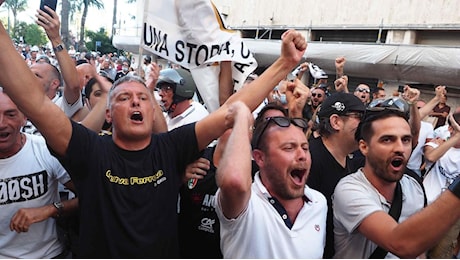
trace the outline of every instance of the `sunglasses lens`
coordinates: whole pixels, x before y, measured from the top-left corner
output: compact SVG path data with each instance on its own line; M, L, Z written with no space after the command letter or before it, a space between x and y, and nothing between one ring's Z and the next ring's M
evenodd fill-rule
M308 123L305 119L301 118L292 118L292 119L285 117L267 117L265 123L260 125L254 130L253 143L253 148L255 149L259 148L259 143L261 138L271 121L272 121L277 125L280 127L288 127L292 124L300 128L305 132L308 128Z
M291 119L293 124L298 127L302 128L305 132L308 128L308 123L305 119L301 118L295 118Z
M282 127L288 127L290 124L290 122L288 118L284 117L274 117L270 118L279 126Z

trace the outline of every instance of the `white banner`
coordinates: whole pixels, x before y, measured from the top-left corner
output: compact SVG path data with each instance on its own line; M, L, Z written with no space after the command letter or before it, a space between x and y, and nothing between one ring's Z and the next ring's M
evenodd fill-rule
M215 66L221 61L232 61L232 75L234 83L234 89L238 90L243 84L248 75L257 67L257 63L252 54L242 40L238 32L226 29L223 20L218 11L210 0L160 0L155 1L145 0L144 19L141 44L143 48L152 53L191 70L196 83L208 109L212 112L219 107L218 100L218 69L205 69L209 66ZM206 75L201 78L202 73L210 73L214 75Z

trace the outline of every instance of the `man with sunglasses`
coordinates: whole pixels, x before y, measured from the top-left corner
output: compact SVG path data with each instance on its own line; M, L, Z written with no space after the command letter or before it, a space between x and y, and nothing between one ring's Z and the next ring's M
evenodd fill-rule
M366 106L370 101L370 88L367 84L363 84L363 83L357 86L354 92L355 97L356 95Z
M365 111L365 107L359 98L350 93L338 92L328 97L323 103L318 111L319 123L318 129L321 137L310 139L310 149L312 157L312 164L310 174L307 183L310 187L321 192L326 197L328 204L328 209L326 233L326 245L323 258L331 258L334 252L333 241L332 202L332 195L337 182L343 177L357 169L349 155L358 148L357 143L354 139L355 132Z
M245 106L238 104L227 117L234 125L222 158L216 178L219 189L216 194L216 210L221 223L221 239L222 251L225 258L321 258L325 241L326 200L322 194L310 188L305 184L309 173L311 162L307 139L305 133L308 126L306 121L302 118L291 118L279 116L265 118L255 127L252 138L252 155L259 168L252 183L251 172L251 146L248 139L252 122L252 116Z
M423 186L413 177L406 174L406 166L412 150L412 131L407 119L407 114L396 109L379 108L369 110L360 125L356 138L359 142L359 148L366 158L364 167L340 180L335 189L333 200L333 204L335 244L335 253L334 258L415 258L421 255L438 241L460 217L460 179L456 179L452 185L435 201L424 209L424 197Z
M44 95L35 78L15 49L2 23L0 23L0 48L4 55L0 55L0 83L11 98L26 115L36 122L49 147L67 170L76 184L80 201L80 233L78 257L83 258L178 258L177 217L177 199L183 173L187 164L199 157L199 152L231 126L226 114L232 109L231 104L238 101L244 102L250 109L255 109L268 94L272 87L280 81L299 63L305 52L307 44L302 34L294 30L283 32L280 56L260 77L235 93L218 109L200 121L180 127L166 133L152 134L152 130L158 119L155 115L156 102L150 90L141 78L127 75L114 84L108 94L106 116L107 121L112 123L112 135L101 136L79 124L72 121Z
M316 87L314 87L310 89L311 95L310 102L306 103L305 105L302 112L302 116L308 120L311 120L317 109L326 98L326 92L324 88Z

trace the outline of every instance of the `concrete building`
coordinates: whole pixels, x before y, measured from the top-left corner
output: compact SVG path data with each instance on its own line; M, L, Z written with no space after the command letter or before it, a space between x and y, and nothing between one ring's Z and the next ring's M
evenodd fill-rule
M213 0L215 5L225 19L228 28L239 31L258 61L261 70L272 62L279 54L279 38L285 30L293 28L303 32L309 43L305 59L318 65L329 74L331 79L335 78L334 59L338 56L346 56L345 72L350 78L350 91L359 83L366 83L373 87L383 83L389 97L398 85L409 84L421 89L424 100L431 98L435 85L447 85L449 94L448 104L454 108L459 105L460 89L460 9L460 1L398 0L324 0L320 1L306 0ZM117 35L114 40L121 48L124 35ZM143 1L138 1L138 17L142 17Z

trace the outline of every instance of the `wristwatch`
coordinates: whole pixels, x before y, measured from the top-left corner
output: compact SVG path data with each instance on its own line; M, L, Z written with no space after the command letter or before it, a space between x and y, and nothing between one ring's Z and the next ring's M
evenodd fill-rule
M55 53L57 52L61 52L60 51L64 50L64 48L61 42L60 44L58 44L55 48L54 46L53 50Z
M58 212L56 216L57 218L61 217L61 216L63 212L64 206L62 202L54 202L53 205L57 210Z

